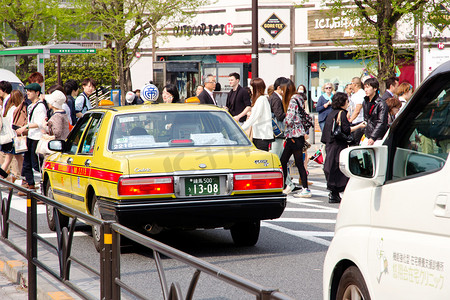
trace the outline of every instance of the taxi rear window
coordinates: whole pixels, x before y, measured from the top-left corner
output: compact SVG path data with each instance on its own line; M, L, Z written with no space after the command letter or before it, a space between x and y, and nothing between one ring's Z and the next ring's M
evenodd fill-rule
M230 146L246 146L251 144L245 134L227 112L223 111L184 111L166 112L148 112L124 114L115 116L111 133L109 144L109 150L115 151L120 150L133 150L157 148L182 147L194 147L217 146L225 147Z

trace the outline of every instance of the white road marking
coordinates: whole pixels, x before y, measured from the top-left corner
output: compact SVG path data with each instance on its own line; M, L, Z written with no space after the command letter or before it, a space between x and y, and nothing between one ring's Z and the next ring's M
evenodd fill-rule
M314 235L311 235L311 233L316 233L314 232L297 231L289 229L276 225L266 222L268 221L263 221L261 225L268 228L288 234L297 237L317 243L328 247L330 245L330 241L320 238ZM325 236L330 237L334 235L334 233L328 232L323 232L321 236Z
M280 222L299 223L307 223L326 224L335 224L337 220L333 219L328 219L310 218L277 218L279 219L267 220L267 222Z
M284 212L285 211L292 212L301 212L320 213L330 213L337 214L338 212L338 210L333 208L329 209L319 208L315 209L309 208L285 208Z
M24 199L20 197L13 196L12 200L11 201L11 208L26 214L27 212L27 199ZM44 205L37 205L37 214L45 214L46 212L46 206Z
M49 233L42 233L38 235L42 237L43 238L56 238L56 232L53 232ZM84 232L76 231L73 236L75 237L76 236L88 236L90 235Z

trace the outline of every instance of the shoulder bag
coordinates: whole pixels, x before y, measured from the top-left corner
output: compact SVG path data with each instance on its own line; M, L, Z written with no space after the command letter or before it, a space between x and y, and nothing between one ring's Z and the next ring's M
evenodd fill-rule
M0 137L0 145L2 145L10 143L13 141L14 134L12 128L8 128L7 124L4 124L2 115L0 115L1 124Z
M300 104L298 100L299 99L295 99L297 102L300 119L302 125L304 129L306 134L309 134L309 131L312 126L313 128L313 123L312 118L303 108Z
M342 133L341 121L341 117L342 109L337 115L337 117L333 119L332 134L333 138L340 141L345 142L348 144L352 144L354 141L353 136L350 134L348 135L343 132Z
M282 129L281 129L282 127L279 123L274 114L272 112L272 124L273 134L275 138L282 138L284 135L284 133Z

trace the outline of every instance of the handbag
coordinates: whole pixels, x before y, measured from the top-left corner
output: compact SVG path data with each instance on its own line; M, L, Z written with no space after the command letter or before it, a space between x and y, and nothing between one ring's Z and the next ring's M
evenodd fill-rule
M27 107L24 101L22 101L22 103L18 106L14 112L13 117L12 127L15 131L16 130L24 126L28 123L27 114ZM28 133L28 130L26 130L21 134L25 137Z
M341 116L342 110L338 112L337 118L333 119L332 134L333 138L340 141L345 142L348 144L352 144L354 142L353 135L350 134L348 135L343 132L342 133L341 120Z
M53 153L55 152L48 149L48 142L55 139L55 136L50 135L46 134L43 134L43 135L39 141L36 148L36 153L41 154L45 156Z
M27 137L22 135L21 136L17 136L13 139L14 143L15 152L16 154L25 152L28 150L27 145Z
M272 124L273 134L275 138L280 138L284 136L284 133L274 116L274 114L272 114Z
M12 142L14 136L12 128L10 128L3 122L3 118L0 114L1 129L0 130L0 145L2 145L7 144Z

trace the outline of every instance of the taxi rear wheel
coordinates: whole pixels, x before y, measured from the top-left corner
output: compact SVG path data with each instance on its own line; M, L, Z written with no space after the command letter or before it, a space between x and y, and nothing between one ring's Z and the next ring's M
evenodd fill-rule
M341 300L370 300L370 296L366 285L363 277L361 273L357 267L353 266L347 268L340 279L337 291L337 295L336 299Z
M259 237L260 227L260 221L256 221L252 222L243 222L234 224L230 229L231 235L234 243L239 246L254 246L257 242Z
M99 253L101 249L101 231L100 225L92 225L92 234L95 248ZM100 212L98 202L95 193L92 197L91 208L91 214L95 217L100 219L102 218Z
M48 226L51 231L56 231L56 219L55 215L58 214L58 218L60 223L61 228L63 227L67 227L69 222L69 217L64 215L57 209L50 205L46 204L46 213ZM46 193L45 195L49 198L54 200L54 196L51 187L50 183L48 182L46 186Z

